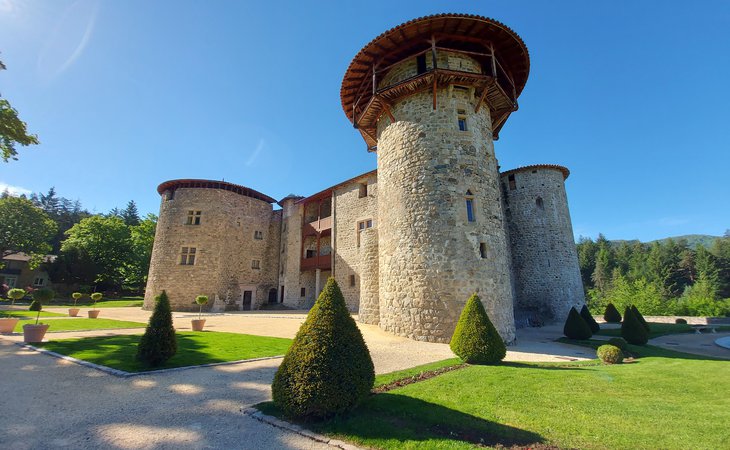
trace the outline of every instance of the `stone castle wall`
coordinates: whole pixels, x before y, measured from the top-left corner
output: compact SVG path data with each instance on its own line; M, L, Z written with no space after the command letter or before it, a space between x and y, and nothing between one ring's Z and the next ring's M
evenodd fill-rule
M362 322L375 325L379 324L380 318L379 295L379 272L378 261L379 257L378 248L378 228L371 228L362 231L360 238L360 259L359 264L360 278L359 282L360 296L358 315L358 319Z
M489 108L482 108L475 114L476 101L471 91L446 88L438 90L437 109L433 109L431 92L422 92L405 98L391 106L396 123L381 119L379 125L378 162L379 307L381 327L388 331L419 340L448 343L464 304L473 292L479 294L492 320L505 341L514 341L513 293L508 241L505 232L498 169L494 153ZM467 221L466 200L469 191L473 203L476 221ZM458 118L460 109L466 117L467 131L459 131Z
M178 188L171 200L163 194L143 307L150 310L154 305L154 299L163 289L167 291L173 310L197 310L194 299L197 295L208 295L210 299L207 309L212 307L216 295L221 299L228 299L231 303L230 307L240 309L243 289L253 289L252 309L266 301L269 290L276 287L278 261L271 258L272 248L279 248L280 230L279 212L274 212L270 203L225 190L204 188ZM191 265L180 265L182 247L195 248L195 263ZM186 224L189 211L201 211L200 225ZM262 239L255 239L255 231L262 232ZM259 261L259 269L253 268L254 260Z
M283 304L289 307L296 308L303 307L304 300L300 295L300 290L303 286L300 272L301 234L303 219L303 209L300 205L296 204L294 199L287 199L282 202L282 232L280 256L280 270L279 289L284 285L284 299Z
M516 292L515 307L519 327L528 325L528 321L564 321L571 306L581 306L584 302L584 295L562 171L558 168L542 167L528 167L523 170L508 172L501 177L510 239ZM511 186L509 179L510 175L515 177Z
M377 227L377 177L373 175L366 178L358 180L336 189L333 196L333 235L336 248L334 255L334 270L335 278L342 292L350 311L357 312L360 305L361 278L360 269L360 263L364 249L362 242L362 232L357 229L358 222L372 220L373 227ZM363 184L367 185L367 195L360 198L360 187Z

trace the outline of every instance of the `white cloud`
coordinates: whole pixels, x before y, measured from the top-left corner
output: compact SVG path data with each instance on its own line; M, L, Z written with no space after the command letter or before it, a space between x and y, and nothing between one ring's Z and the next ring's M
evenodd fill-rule
M265 146L265 142L263 138L261 138L258 143L257 147L245 163L246 166L251 166L256 160Z
M29 195L33 192L28 189L19 186L15 186L0 182L0 193L5 192L6 189L10 194L14 196L18 196L22 194Z

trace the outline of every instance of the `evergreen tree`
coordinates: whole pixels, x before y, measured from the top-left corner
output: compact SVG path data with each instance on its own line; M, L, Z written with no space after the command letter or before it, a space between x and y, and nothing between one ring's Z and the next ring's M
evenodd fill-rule
M608 323L619 323L622 321L622 317L620 313L614 305L613 303L608 303L604 315L604 320Z
M138 345L137 358L149 366L156 367L162 364L173 356L174 356L177 350L177 344L175 332L173 325L171 308L168 297L164 289L162 293L156 297L154 310L144 333Z
M592 275L592 280L596 288L603 292L607 291L610 285L610 281L612 277L612 268L609 246L602 246L599 250L596 256L596 262L595 269Z
M635 305L631 305L631 310L633 314L645 329L648 332L650 332L650 327L649 325L641 313Z
M502 360L506 355L506 349L505 344L490 320L476 292L468 300L462 312L451 340L450 345L451 350L465 362L472 364L493 364Z
M621 335L629 344L638 345L645 345L648 341L648 332L635 315L631 307L626 307L621 328Z
M121 212L121 216L127 226L135 226L139 225L140 221L138 210L136 204L134 200L130 200L127 205L125 209Z
M347 309L343 296L334 278L330 277L323 290L301 327L275 375L272 387L273 400L287 416L316 419L344 413L352 409L369 395L374 382L374 367L368 350L361 333Z
M583 306L580 312L581 316L589 326L593 334L594 334L601 330L599 325L589 311L586 305Z
M589 339L592 335L591 328L573 306L571 309L566 320L564 327L564 334L567 338L582 340Z

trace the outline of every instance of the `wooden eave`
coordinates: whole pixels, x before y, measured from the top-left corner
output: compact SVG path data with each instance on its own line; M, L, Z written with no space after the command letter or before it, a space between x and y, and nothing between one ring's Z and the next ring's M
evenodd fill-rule
M537 164L535 165L530 165L518 167L504 172L500 172L500 177L508 176L508 175L516 173L535 170L540 169L546 169L560 171L563 175L564 180L567 179L570 174L569 169L565 167L560 165L550 164Z
M170 180L162 183L157 187L158 194L162 195L166 191L171 190L173 191L180 188L198 188L217 189L229 191L241 195L257 199L269 203L276 203L276 200L262 193L244 186L223 181L195 179L179 179L175 180Z

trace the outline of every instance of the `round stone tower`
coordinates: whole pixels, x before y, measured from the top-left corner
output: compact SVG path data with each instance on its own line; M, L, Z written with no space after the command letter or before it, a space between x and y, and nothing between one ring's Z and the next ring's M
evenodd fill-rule
M512 255L516 297L515 302L515 313L517 326L539 325L544 322L554 320L563 321L572 306L580 307L584 302L584 294L564 182L570 173L567 168L555 165L532 165L504 172L501 177Z
M278 271L278 251L280 239L280 212L273 211L272 204L276 200L254 190L227 182L204 180L173 180L160 184L158 191L162 198L152 254L144 303L144 309L153 309L155 296L166 290L174 311L197 310L194 300L197 295L209 295L208 309L256 309L262 303L268 301L271 292L276 290Z
M376 151L378 158L378 280L379 324L384 330L419 340L448 343L466 299L474 292L479 294L492 320L506 342L514 341L513 291L510 254L493 142L508 116L517 109L517 98L526 83L529 70L529 53L519 36L499 22L480 16L445 14L416 19L385 32L363 48L348 67L341 91L343 108L365 140L370 151Z

